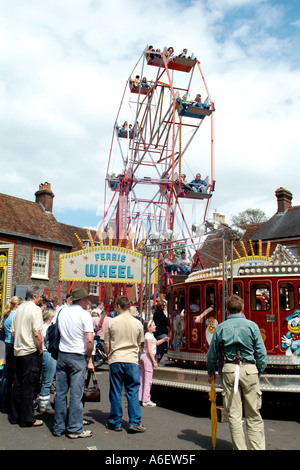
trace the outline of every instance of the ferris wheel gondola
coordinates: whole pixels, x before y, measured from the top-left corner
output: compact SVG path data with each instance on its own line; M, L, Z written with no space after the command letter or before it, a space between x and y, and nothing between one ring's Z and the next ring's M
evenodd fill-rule
M106 231L108 226L114 231L114 239L118 244L132 242L134 248L152 233L156 232L162 235L167 231L179 229L181 238L185 235L190 236L191 221L188 221L183 206L188 201L195 201L203 206L203 222L215 187L213 171L213 115L215 108L205 82L199 62L196 58L168 57L165 49L162 53L154 54L147 46L129 77L126 84L114 127L107 169L105 195L105 211L99 230ZM195 139L200 128L206 119L211 119L209 143L198 162L209 174L205 192L195 192L182 186L181 178L185 160L189 161ZM186 95L199 94L200 89L207 93L205 101L188 101ZM152 74L151 81L145 78ZM112 195L109 202L109 190ZM198 71L198 78L194 78Z

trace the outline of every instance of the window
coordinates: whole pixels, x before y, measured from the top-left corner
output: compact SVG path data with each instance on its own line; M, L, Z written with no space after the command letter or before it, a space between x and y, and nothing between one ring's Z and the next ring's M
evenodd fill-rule
M32 268L32 272L31 276L34 277L39 278L43 278L48 279L49 273L49 250L47 250L39 248L33 248Z
M242 298L242 289L241 285L237 284L233 284L233 295L237 295Z
M99 283L95 282L90 282L89 285L89 294L92 295L97 295L98 297L99 293Z
M189 290L189 309L190 313L199 314L201 309L200 288L198 287L191 287Z
M213 286L207 286L206 289L206 304L205 308L213 307L213 310L216 310L216 306L215 301L216 303L215 294L215 287Z
M185 290L183 289L174 289L173 304L173 310L175 313L176 314L181 312L185 307Z
M85 249L91 248L92 244L90 240L83 239L82 241L85 247ZM93 241L93 245L96 246L100 246L100 241Z
M285 310L286 311L291 310L295 308L295 299L294 288L293 284L289 283L283 283L282 285L281 283L279 290L280 306L281 310Z
M262 283L260 284L255 284L251 286L251 309L255 311L265 311L270 309L270 287L266 284Z

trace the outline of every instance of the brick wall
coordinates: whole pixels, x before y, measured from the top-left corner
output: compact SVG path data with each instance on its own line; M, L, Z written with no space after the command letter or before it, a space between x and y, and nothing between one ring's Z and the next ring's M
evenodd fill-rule
M39 286L44 290L48 292L51 298L57 295L58 290L59 270L59 263L60 255L67 252L65 247L57 245L50 245L38 243L31 240L20 238L18 240L10 238L5 240L1 239L2 242L9 242L15 244L14 260L13 265L12 292L15 292L16 286L27 286L35 284ZM35 277L31 277L32 267L32 260L33 246L50 250L49 276L49 280L41 279ZM66 283L62 282L60 288L60 299L63 300L66 295Z

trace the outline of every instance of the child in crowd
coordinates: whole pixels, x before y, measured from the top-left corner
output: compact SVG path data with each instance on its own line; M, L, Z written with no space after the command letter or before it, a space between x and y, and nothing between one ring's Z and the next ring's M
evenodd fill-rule
M152 385L153 369L157 367L158 365L155 359L156 349L157 345L161 345L164 341L168 341L171 339L169 337L165 337L158 341L155 338L153 333L156 331L156 326L153 320L151 318L149 321L145 321L144 326L145 335L144 339L144 343L143 352L140 359L140 381L141 383L139 391L139 401L142 402L142 406L147 407L154 407L157 405L151 401L150 396L151 387Z

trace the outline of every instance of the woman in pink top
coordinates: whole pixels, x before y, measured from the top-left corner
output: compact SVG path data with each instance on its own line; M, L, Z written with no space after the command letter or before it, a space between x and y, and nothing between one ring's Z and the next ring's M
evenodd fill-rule
M104 310L101 314L100 318L95 321L94 326L95 331L95 335L101 337L101 335L107 322L109 322L110 318L111 317L108 317L106 312Z
M151 401L150 394L152 383L153 371L158 365L155 359L156 350L156 346L161 344L165 341L169 341L171 339L169 337L165 337L162 339L157 341L155 338L153 333L156 331L156 326L153 320L151 318L149 321L145 321L144 326L145 334L144 341L144 345L143 352L140 359L140 379L139 400L143 406L155 407L157 405Z

